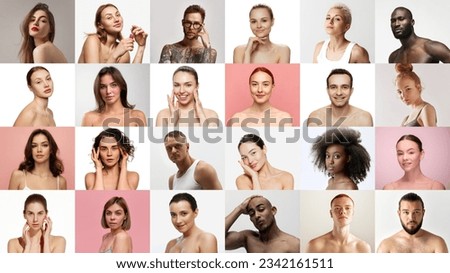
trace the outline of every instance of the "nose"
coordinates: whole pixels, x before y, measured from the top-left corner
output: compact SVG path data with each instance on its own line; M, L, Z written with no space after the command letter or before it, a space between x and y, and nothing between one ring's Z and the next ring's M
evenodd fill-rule
M107 149L107 154L108 156L112 155L112 153L111 149Z
M35 19L33 23L33 25L38 26L39 24L39 20Z

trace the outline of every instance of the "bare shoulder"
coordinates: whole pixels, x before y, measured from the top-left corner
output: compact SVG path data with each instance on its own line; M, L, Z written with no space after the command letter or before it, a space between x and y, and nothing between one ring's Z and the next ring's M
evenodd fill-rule
M87 190L89 190L93 189L95 180L95 173L91 172L90 172L85 175L85 186Z
M216 118L217 120L218 116L217 112L211 109L205 108L204 107L204 111L207 119L210 118Z
M28 104L20 113L17 118L13 126L31 126L33 122L36 117L36 114Z
M352 106L353 118L354 122L353 126L373 126L373 119L371 114L367 111L357 107L353 106Z
M290 118L293 117L289 114L291 113L286 112L274 107L272 107L271 110L271 115L274 115L280 118Z
M101 42L97 34L91 34L89 35L88 35L84 43L83 47L96 47L100 48L101 44Z
M386 183L383 187L383 190L392 190L396 189L396 186L397 182L391 182L387 184Z
M139 173L138 173L134 171L127 171L127 175L128 181L132 189L136 190L138 188L139 182Z
M99 117L100 115L101 114L95 111L88 111L90 112L86 112L83 116L82 122L81 126L95 126L95 122Z
M61 175L59 177L59 181L60 185L59 188L63 190L66 190L67 188L67 181L65 177Z
M177 238L170 240L166 245L165 253L168 253L171 248L176 245L177 241Z
M213 244L211 243L217 244L217 239L215 235L211 233L207 232L203 232L198 236L199 240L202 245L205 244Z
M283 239L286 239L287 243L288 242L290 250L288 251L291 252L300 252L300 239L297 237L290 234L284 232Z
M329 238L328 233L322 235L317 237L310 240L307 245L306 250L307 253L316 253L320 252L326 242Z
M401 48L400 48L396 50L391 53L388 59L389 64L390 63L392 63L396 62L396 60L400 51L401 51Z
M245 50L246 49L246 45L240 45L236 47L235 48L233 52L233 63L243 63L243 59Z
M350 61L352 63L370 63L369 56L367 50L358 44L355 44L352 49Z
M11 175L9 183L8 189L13 190L17 190L21 189L20 187L25 178L25 175L23 171L19 170L14 170Z
M307 126L323 126L325 122L324 123L324 119L326 112L326 110L327 106L323 107L322 107L311 112L309 116L308 115Z
M13 238L8 241L7 249L8 253L17 253L22 252L22 248L21 246L18 238Z
M432 190L445 190L446 188L443 183L442 183L438 181L433 180L432 183Z
M243 174L237 177L235 182L236 184L237 189L242 190L251 190L253 189L253 185L252 181L247 175Z

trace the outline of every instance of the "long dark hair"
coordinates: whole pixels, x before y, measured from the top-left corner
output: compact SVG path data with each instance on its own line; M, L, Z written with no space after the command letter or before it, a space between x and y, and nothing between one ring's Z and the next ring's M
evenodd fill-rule
M49 163L49 167L51 172L54 177L56 177L61 174L64 170L63 162L58 158L59 149L56 142L50 132L44 129L35 129L30 135L27 141L24 151L24 161L20 163L18 170L25 170L30 173L35 167L35 162L33 158L32 151L32 146L33 138L37 135L41 134L45 136L49 143L50 150Z

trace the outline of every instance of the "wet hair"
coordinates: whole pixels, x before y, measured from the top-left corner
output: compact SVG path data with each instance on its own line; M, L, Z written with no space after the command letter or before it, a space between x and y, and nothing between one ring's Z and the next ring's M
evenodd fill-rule
M336 9L340 10L343 14L344 23L351 25L352 21L352 16L350 8L346 5L342 3L336 3L329 9Z
M100 27L102 16L101 14L105 8L109 7L113 7L117 10L119 9L114 5L110 3L99 6L98 8L95 15L95 22L94 22L96 29L96 34L98 35L101 42L101 43L105 44L107 39L107 31L101 28ZM120 32L116 38L119 41L123 39L123 37L121 33Z
M346 194L341 193L341 194L336 195L330 202L330 206L331 208L333 203L336 199L343 198L347 198L351 200L353 205L354 205L354 202L352 198Z
M365 179L370 168L370 156L366 149L361 144L361 132L349 128L335 128L327 130L323 135L317 137L312 147L313 163L319 170L325 173L327 172L326 163L326 151L329 146L337 144L343 146L346 154L350 157L350 161L345 166L344 172L356 184L361 182Z
M198 76L197 71L193 68L189 66L180 66L174 71L173 76L173 77L179 72L185 72L191 74L193 76L194 76L197 86L198 84Z
M23 214L25 214L26 210L28 205L32 203L39 203L43 206L46 213L48 213L47 205L47 201L43 195L39 194L32 194L28 196L25 201L24 204Z
M113 137L117 142L121 150L125 151L128 155L131 160L134 156L135 147L134 146L128 137L123 132L118 129L114 128L108 128L100 133L99 135L95 137L93 147L96 151L98 149L103 138L109 137Z
M251 79L254 74L258 72L263 72L267 74L271 77L272 81L272 84L275 85L274 77L271 71L265 67L258 67L254 69L249 78L249 84L251 83Z
M64 170L63 162L58 157L59 149L56 142L50 132L44 129L35 129L30 135L27 141L24 151L24 161L19 164L18 170L24 170L30 173L35 167L35 162L33 158L32 149L33 149L32 144L34 137L38 135L43 135L47 138L49 145L50 150L49 161L49 167L51 172L54 177L56 177L61 174Z
M269 13L271 21L274 18L272 9L267 5L263 4L256 4L258 5L254 5L251 9L249 13L249 17L250 17L253 10L260 8L266 9Z
M201 15L202 21L203 23L204 21L206 16L206 12L205 11L201 6L197 5L189 5L185 10L183 15L183 19L185 18L187 14L195 13L199 13Z
M348 75L350 79L350 88L353 88L353 79L352 75L348 70L340 68L336 68L338 69L333 69L328 76L326 80L327 86L328 89L329 87L329 80L331 76L336 75Z
M42 3L38 3L29 11L23 20L20 28L22 34L23 40L20 48L19 55L22 63L34 63L33 51L36 47L34 42L34 38L30 36L29 29L29 24L35 12L41 10L45 12L47 16L49 27L48 40L53 43L55 35L55 22L54 17L47 4Z
M238 151L241 145L241 144L249 142L255 143L256 145L262 149L264 148L264 141L258 135L254 134L245 134L240 140L238 146Z
M169 137L171 137L175 139L177 141L181 143L187 143L187 139L186 135L182 132L177 130L175 130L166 134L164 138L164 142L166 142Z
M399 209L400 209L402 201L413 202L419 201L421 203L422 207L423 210L424 208L424 203L421 197L415 193L411 192L402 196L399 202Z
M407 14L408 17L409 15L409 19L413 20L413 16L411 11L407 8L402 6L400 7L398 7L394 9L393 13L398 10L402 10L406 12Z
M187 193L178 193L173 196L169 203L169 205L173 203L177 203L181 201L186 201L190 204L192 211L195 211L197 208L197 203L195 199L191 194Z
M96 112L102 112L105 108L105 103L103 99L100 91L101 87L101 78L106 75L110 75L113 79L119 86L121 91L120 92L120 98L122 106L129 109L133 109L135 105L131 105L127 100L127 84L121 73L117 68L111 66L109 67L103 67L98 73L95 79L93 87L97 106Z
M104 206L102 214L101 223L102 227L105 229L109 228L109 227L106 221L106 212L109 207L115 204L117 204L124 210L125 218L123 221L122 226L121 226L123 230L129 230L131 227L131 217L128 206L126 201L123 197L115 196L114 196L107 201Z
M32 75L37 71L44 70L48 72L49 74L50 72L45 67L39 66L35 66L33 67L28 71L26 77L28 87L29 85L30 87L32 83L31 80Z
M409 140L415 142L418 146L420 152L422 152L423 151L422 144L421 140L416 136L411 134L409 134L401 136L399 140L398 140L396 144L397 146L399 142L403 140Z
M410 63L398 63L395 65L395 69L398 73L395 80L395 83L402 79L409 79L413 80L416 86L417 88L418 86L419 91L422 91L422 88L421 81L418 75L414 72L413 71L413 65Z

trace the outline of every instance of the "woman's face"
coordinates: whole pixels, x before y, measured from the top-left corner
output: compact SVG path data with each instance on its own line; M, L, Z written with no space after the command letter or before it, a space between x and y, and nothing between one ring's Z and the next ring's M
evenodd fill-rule
M328 11L325 22L324 26L327 33L327 34L332 35L343 35L349 29L350 25L345 22L344 16L342 10L333 8Z
M270 99L274 85L272 79L270 75L264 72L260 71L257 72L251 76L250 83L250 87L251 95L255 103L262 104L267 103Z
M37 10L31 17L29 21L28 26L29 35L34 38L48 40L50 29L50 24L48 18L48 16L45 11L41 10Z
M417 100L421 98L420 86L412 79L407 77L406 77L399 79L397 82L397 92L402 101L407 105L411 105L415 104Z
M115 138L113 137L103 137L100 141L98 149L99 149L99 153L100 159L104 166L107 167L112 167L118 163L121 157L121 152L119 144Z
M122 207L116 203L114 203L114 204L107 208L105 212L105 219L108 227L112 230L116 230L122 228L123 223L126 219L126 215Z
M263 145L264 149L261 149L256 143L252 142L245 142L240 145L239 150L241 156L241 160L254 171L259 172L265 164L267 162L266 153L266 147L264 146Z
M33 160L37 163L43 163L49 160L51 150L49 142L46 136L42 134L38 134L33 137L31 145Z
M121 32L123 27L123 19L120 13L115 7L109 6L108 5L101 13L101 18L99 26L107 32L107 33L112 34L117 34Z
M265 8L256 8L251 11L250 16L250 26L253 33L256 37L261 38L267 38L269 35L271 31L271 27L273 26L274 21L271 19L269 11Z
M172 202L169 206L171 218L172 223L177 230L181 233L184 233L190 230L195 224L195 220L199 210L193 211L189 202L185 200L182 200L178 202Z
M413 170L420 167L420 162L424 155L423 151L420 151L417 143L413 141L404 139L399 142L396 146L397 152L397 159L399 164L402 169L406 172Z
M325 164L326 166L327 171L330 175L334 175L345 172L345 167L349 159L347 154L346 154L344 146L339 144L331 144L326 150Z
M43 69L39 69L39 70L34 71L32 75L31 76L31 83L29 86L30 91L32 91L36 97L43 98L50 98L53 92L53 82L49 72Z
M116 102L120 102L120 98L121 88L119 85L113 78L110 74L104 74L100 79L100 90L101 96L106 105L112 105L116 103Z
M194 101L194 94L198 89L198 85L196 81L194 76L190 73L182 71L178 71L173 77L173 92L179 104L183 105L187 105Z
M32 202L27 205L24 213L24 217L28 225L32 230L37 231L41 229L45 220L47 216L47 214L43 205L39 202Z

